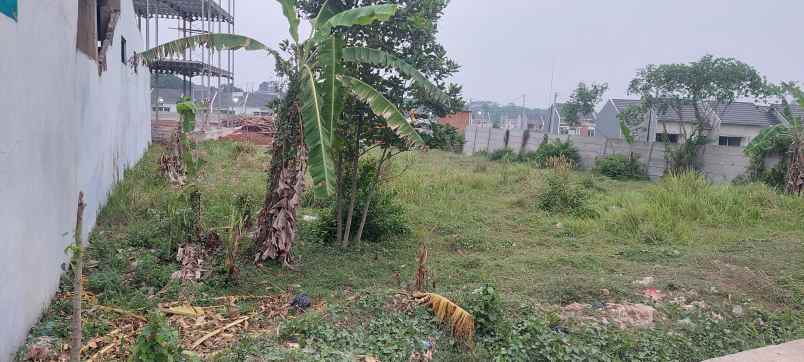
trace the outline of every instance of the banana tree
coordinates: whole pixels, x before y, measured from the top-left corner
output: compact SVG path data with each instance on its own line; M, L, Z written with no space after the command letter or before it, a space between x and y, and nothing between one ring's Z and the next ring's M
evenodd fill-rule
M344 62L359 63L394 69L407 78L429 98L446 103L450 98L412 66L389 54L372 48L345 47L342 39L332 31L337 28L366 25L387 20L396 14L399 6L391 4L368 6L340 11L326 4L311 22L311 33L307 39L301 40L299 32L299 13L294 0L276 0L281 4L283 12L288 21L291 40L279 44L282 52L275 50L256 40L242 35L209 33L179 39L146 51L136 57L146 65L162 57L176 56L191 48L200 47L235 50L240 49L265 51L276 59L277 71L289 80L288 90L277 110L277 132L273 142L273 155L268 188L264 205L259 218L256 242L261 246L255 261L274 259L289 267L292 246L296 233L296 213L304 186L304 176L309 166L315 192L320 196L334 193L336 180L333 145L336 141L335 126L340 120L346 93L363 102L403 140L413 146L424 147L424 142L397 107L377 90L361 80L343 73Z

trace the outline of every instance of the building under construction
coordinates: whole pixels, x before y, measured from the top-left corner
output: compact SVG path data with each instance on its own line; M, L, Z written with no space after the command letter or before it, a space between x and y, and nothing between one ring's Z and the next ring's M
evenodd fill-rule
M174 33L178 38L207 33L233 33L235 29L234 13L235 9L235 0L133 0L140 28L144 32L146 50L164 43L166 39L172 39ZM181 92L183 96L187 96L206 106L207 111L219 108L221 98L231 99L234 79L235 60L233 51L202 48L193 50L186 50L181 56L160 59L149 66L155 79L152 91L152 99L157 100L154 110L158 121L162 102L159 93L159 75L169 74L183 79ZM203 86L194 89L193 81Z

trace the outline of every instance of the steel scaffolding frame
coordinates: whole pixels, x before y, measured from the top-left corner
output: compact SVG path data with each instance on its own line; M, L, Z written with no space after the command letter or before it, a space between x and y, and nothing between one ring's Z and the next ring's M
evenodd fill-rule
M183 37L206 33L221 32L225 29L222 24L226 24L226 33L232 34L235 29L235 0L134 0L134 7L140 24L145 20L146 49L160 45L159 32L159 20L176 20L176 28L169 28L177 31L178 37ZM180 58L160 59L149 66L155 76L158 86L151 89L156 91L156 99L159 99L159 74L181 75L183 82L182 95L206 102L212 110L218 93L222 91L222 79L229 80L226 92L230 98L234 85L235 60L233 50L217 51L210 49L201 49L196 52L188 49ZM202 94L196 96L192 86L194 77L201 77ZM217 78L217 92L212 94L212 78ZM153 43L151 37L151 19L153 19L154 35ZM222 52L227 54L227 62L223 65ZM217 53L217 67L215 63L215 53ZM193 26L199 22L199 29ZM200 53L200 59L196 59L197 54ZM159 115L157 106L157 120Z

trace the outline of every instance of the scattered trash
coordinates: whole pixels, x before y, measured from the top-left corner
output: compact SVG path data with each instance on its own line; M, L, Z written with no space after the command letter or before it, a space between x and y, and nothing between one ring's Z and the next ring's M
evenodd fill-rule
M651 276L648 276L636 281L634 281L634 283L639 285L646 286L653 284L655 279Z
M412 352L411 356L409 357L408 362L427 362L432 361L435 350L435 342L432 337L428 338L428 339L421 342L421 350L417 350ZM375 359L374 361L379 361Z
M43 336L35 339L30 345L24 358L25 361L35 361L37 362L42 361L67 360L68 356L66 353L59 357L54 347L55 339L51 337Z
M744 311L742 306L738 305L734 305L732 309L732 314L733 314L738 317L740 317L744 315Z
M310 307L312 303L310 299L305 293L300 293L302 294L297 294L293 299L289 305L295 307L300 310L305 310Z
M318 220L319 219L317 216L309 215L304 215L303 214L302 219L304 222L313 222Z
M663 300L667 295L661 291L656 288L648 288L643 290L643 296L647 297L649 299L654 302L659 302Z
M181 264L181 269L175 272L171 276L172 279L178 279L184 281L192 281L201 279L202 274L205 270L202 268L206 255L205 249L194 244L187 244L177 250L177 259Z

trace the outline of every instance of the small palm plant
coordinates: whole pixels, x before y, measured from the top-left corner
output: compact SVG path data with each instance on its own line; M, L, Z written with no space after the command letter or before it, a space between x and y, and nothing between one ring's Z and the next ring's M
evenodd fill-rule
M316 17L311 20L311 35L303 41L299 35L299 11L294 0L276 0L281 4L283 12L288 21L291 40L280 44L281 53L256 40L242 35L211 33L182 38L143 52L137 57L145 66L159 58L180 55L187 49L201 46L216 49L238 49L266 51L275 58L277 72L288 78L288 90L277 110L277 132L273 144L273 155L268 191L258 222L257 243L261 245L255 261L274 259L288 266L292 244L296 234L296 213L304 187L304 176L308 167L317 194L322 196L334 193L336 183L334 145L339 142L336 138L335 127L342 115L346 93L367 104L372 112L384 119L389 127L404 141L413 146L423 147L424 142L399 109L377 90L361 80L344 74L344 63L359 63L394 69L407 78L426 96L443 103L448 103L448 97L414 67L391 55L377 49L362 47L344 47L344 40L333 32L336 28L366 25L387 20L396 14L399 6L392 4L367 6L341 11L327 2Z

